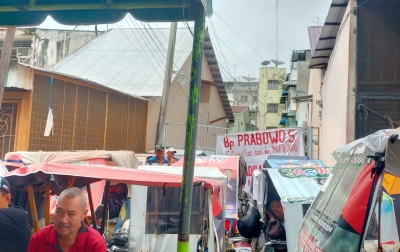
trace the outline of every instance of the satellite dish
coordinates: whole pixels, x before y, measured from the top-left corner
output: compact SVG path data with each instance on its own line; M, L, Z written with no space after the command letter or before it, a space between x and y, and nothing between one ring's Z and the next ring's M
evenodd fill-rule
M276 66L277 69L278 65L281 65L286 63L278 60L279 59L274 60L276 59L271 59L271 63L272 61Z
M243 78L249 82L249 81L253 81L257 78L252 77L242 76L242 78Z
M266 66L270 64L270 61L266 60L265 62L264 60L261 64L261 65Z

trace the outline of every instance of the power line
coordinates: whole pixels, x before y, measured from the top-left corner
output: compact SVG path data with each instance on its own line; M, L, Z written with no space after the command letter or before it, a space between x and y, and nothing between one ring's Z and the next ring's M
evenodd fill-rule
M258 53L252 46L248 43L233 29L222 17L218 15L218 14L214 9L214 13L229 27L243 42L248 46L263 60L265 60L265 58Z
M217 36L217 46L219 46L220 52L221 55L224 61L225 65L229 70L229 63L223 53L223 52L220 42L220 40ZM214 33L217 34L215 27L211 18L208 19L209 23L211 23L211 29L214 30ZM210 38L211 40L211 35Z
M246 69L249 70L249 71L253 76L257 78L257 76L247 67L233 51L221 40L221 43L233 54ZM218 37L214 32L214 34L218 39Z

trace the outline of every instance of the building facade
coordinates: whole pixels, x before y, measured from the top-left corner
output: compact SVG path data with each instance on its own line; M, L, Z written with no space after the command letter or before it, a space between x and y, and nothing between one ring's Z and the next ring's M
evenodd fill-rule
M257 126L258 114L258 90L259 82L251 81L246 82L233 80L232 81L224 82L228 97L232 106L248 106L249 110L250 117L251 123L255 126Z
M280 100L282 92L282 84L285 79L286 75L286 68L278 68L264 67L260 69L259 91L258 94L258 108L259 112L257 125L260 130L263 130L271 128L276 128L280 127L279 123L281 118L282 112L286 106L280 103Z
M335 161L331 154L336 149L356 139L373 133L381 129L398 127L400 123L400 46L398 42L400 38L400 24L399 15L400 3L396 1L384 1L370 0L361 5L354 0L349 0L341 7L331 7L326 20L332 23L337 23L337 26L323 25L318 40L314 47L310 65L311 70L310 79L310 95L316 96L313 103L313 123L320 121L321 136L319 141L322 160L328 165L334 165Z

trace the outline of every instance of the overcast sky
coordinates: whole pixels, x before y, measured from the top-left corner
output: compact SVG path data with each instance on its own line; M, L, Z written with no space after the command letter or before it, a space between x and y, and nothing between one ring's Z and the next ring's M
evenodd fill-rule
M207 18L206 24L209 28L214 47L217 51L217 56L224 77L236 76L237 77L242 76L259 77L259 71L262 60L276 59L276 0L214 0L213 3L214 14L211 18ZM302 50L310 48L307 27L312 26L321 25L326 18L331 0L278 0L279 35L278 38L278 56L280 60L285 62L284 66L289 72L289 60L292 50ZM94 26L79 27L59 25L53 19L48 18L39 28L65 29L94 30ZM115 28L120 27L128 28L134 25L126 18L117 24L109 25L108 28ZM157 23L156 27L169 27L169 24L163 24ZM104 31L108 27L104 25L97 28ZM189 26L193 27L193 23L189 22ZM215 28L216 37L213 28Z

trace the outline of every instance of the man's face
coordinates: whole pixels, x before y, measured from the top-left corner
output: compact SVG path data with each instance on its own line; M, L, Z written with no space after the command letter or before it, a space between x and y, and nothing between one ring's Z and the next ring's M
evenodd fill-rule
M81 226L81 223L85 217L87 213L87 209L83 210L81 204L82 199L79 195L78 197L72 198L64 197L58 200L56 211L54 218L54 226L58 234L62 236L76 236Z
M175 153L171 151L170 151L166 153L168 154L167 155L168 159L174 158L173 157Z
M125 189L123 185L121 184L117 184L116 189L116 193L122 195L120 194L125 194Z
M270 213L272 213L276 219L277 219L282 222L284 222L284 213L282 204L279 201L275 200L273 201L272 201L268 209Z
M229 178L227 179L231 179L232 177L232 171L230 170L224 170L224 174Z
M0 209L7 208L8 208L9 205L11 201L11 194L9 193L4 192L6 191L0 190Z
M164 150L157 149L159 150L155 150L155 154L157 159L159 159L163 158L165 153Z

